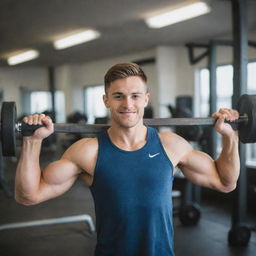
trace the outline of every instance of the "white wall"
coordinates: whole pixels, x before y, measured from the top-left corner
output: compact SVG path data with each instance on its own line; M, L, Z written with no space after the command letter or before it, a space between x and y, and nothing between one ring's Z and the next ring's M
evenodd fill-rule
M158 83L157 89L154 93L156 96L158 105L156 111L156 117L169 117L170 114L167 108L168 103L173 105L175 103L175 99L177 88L177 52L175 47L161 46L156 48L156 64Z
M11 67L9 68L0 68L0 88L2 88L4 92L4 101L15 101L17 106L17 115L21 114L21 102L20 87L23 87L29 90L48 90L48 72L46 68L30 67L26 67L22 68L18 67Z
M57 90L64 91L65 95L65 104L66 110L65 108L65 113L69 113L73 112L73 109L71 107L71 106L73 102L73 89L71 80L71 76L72 72L71 71L71 67L68 65L63 65L56 68L55 69L55 85L57 89Z

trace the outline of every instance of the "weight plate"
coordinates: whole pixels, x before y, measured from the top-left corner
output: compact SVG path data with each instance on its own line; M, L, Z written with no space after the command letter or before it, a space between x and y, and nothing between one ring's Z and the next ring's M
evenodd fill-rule
M16 107L15 102L3 102L1 112L1 132L2 152L3 156L16 156L16 134L15 130L16 118Z
M247 246L248 243L250 239L251 235L251 231L248 227L242 226L235 226L237 227L232 227L228 234L228 239L229 245L234 246Z
M193 226L197 224L199 220L201 215L200 208L197 204L193 203L194 204L190 203L190 204L183 205L179 210L179 211L178 215L181 222L184 226Z
M251 95L245 94L240 97L238 104L238 112L242 115L247 115L248 117L248 121L245 125L244 123L239 124L238 128L239 134L239 138L242 143L252 143L256 142L256 119L255 115L256 111L256 95Z

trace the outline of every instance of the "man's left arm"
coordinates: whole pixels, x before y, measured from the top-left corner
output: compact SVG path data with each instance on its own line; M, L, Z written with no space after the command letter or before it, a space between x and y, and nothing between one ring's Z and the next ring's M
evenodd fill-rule
M237 181L240 171L240 163L238 145L239 141L237 131L234 131L230 125L224 122L227 121L234 121L239 118L239 114L237 111L229 109L220 109L220 111L213 114L213 117L218 118L214 128L222 135L222 150L220 155L215 161L209 156L205 153L193 150L192 148L185 151L186 152L178 165L182 170L186 177L196 184L215 189L224 192L229 192L235 189Z
M214 113L212 117L218 118L216 123L215 128L222 136L222 151L218 159L215 161L217 170L224 186L230 187L234 189L240 172L240 164L239 151L238 144L239 146L238 132L232 129L230 125L225 123L225 121L234 121L239 118L239 114L236 110L228 109L223 108L219 110L219 112Z
M232 190L236 187L236 183L239 176L240 170L240 163L238 147L238 140L237 136L231 137L227 137L223 136L223 144L222 151L220 155L216 161L215 159L216 168L220 178L223 185L229 189L227 190Z

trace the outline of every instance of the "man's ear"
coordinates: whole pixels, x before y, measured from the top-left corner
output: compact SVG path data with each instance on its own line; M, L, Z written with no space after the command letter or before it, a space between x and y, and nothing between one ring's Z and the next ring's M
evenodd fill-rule
M103 100L106 107L107 108L109 108L109 100L107 95L105 95L107 94L103 95Z
M150 94L148 93L146 93L145 102L144 107L147 107L150 99Z

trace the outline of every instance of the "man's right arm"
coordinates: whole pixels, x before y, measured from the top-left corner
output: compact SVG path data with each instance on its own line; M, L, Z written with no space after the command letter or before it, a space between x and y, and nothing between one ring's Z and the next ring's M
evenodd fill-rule
M17 202L27 205L36 204L54 197L61 195L69 189L75 181L82 170L71 160L67 156L62 158L61 159L50 164L43 170L41 170L39 162L42 140L53 132L53 125L51 119L42 115L38 115L36 116L32 116L26 119L25 122L31 124L44 124L45 127L37 129L32 136L26 137L23 138L23 143L21 153L16 172L15 185L15 198Z

